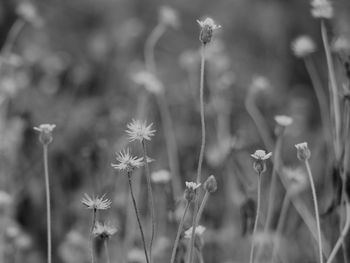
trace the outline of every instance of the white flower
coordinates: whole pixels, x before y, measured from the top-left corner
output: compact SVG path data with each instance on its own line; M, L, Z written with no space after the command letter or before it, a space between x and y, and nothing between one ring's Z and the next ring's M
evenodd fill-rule
M157 183L166 183L170 181L171 177L171 175L169 171L165 170L160 170L156 171L151 174L151 178L152 182Z
M291 125L293 123L293 119L291 117L283 115L276 115L274 118L277 124L284 127Z
M97 222L95 226L94 227L93 231L93 235L102 239L108 239L117 232L117 228L116 228L110 223L103 223Z
M168 6L161 6L159 10L159 21L165 25L175 28L179 27L180 24L177 12L172 8Z
M200 235L204 235L203 234L206 229L204 226L200 225L198 225L195 230L195 235L202 236ZM186 230L184 234L185 234L184 237L188 239L190 239L192 235L192 231L193 227L190 227L190 228Z
M105 194L100 197L91 197L87 194L85 192L84 197L81 201L83 205L85 205L88 209L101 210L105 210L110 208L112 203L111 200L110 200L106 198L105 200Z
M214 20L213 19L209 17L202 21L198 20L197 21L197 22L201 27L202 28L208 27L209 29L214 30L221 28L221 25L219 25L215 24Z
M141 70L131 75L131 79L138 85L139 85L143 86L146 90L152 93L157 94L162 93L164 90L164 88L161 82L151 73L145 70Z
M187 182L186 180L185 184L187 189L194 191L195 190L201 186L201 183L198 184L194 182Z
M128 124L127 123L127 128L126 133L128 134L130 143L131 142L137 140L141 142L144 140L148 140L150 141L152 136L154 136L155 130L152 130L152 123L148 125L147 125L146 121L142 123L141 121L137 120L132 120L132 122Z
M310 37L306 35L301 35L303 36L300 36L293 41L291 45L291 48L293 52L296 57L304 57L312 53L316 50L316 46L314 42Z
M331 2L328 0L312 0L311 5L311 12L312 16L316 18L320 18L329 19L333 17L334 13L334 11Z
M41 132L47 133L51 133L54 129L57 126L54 124L42 124L40 125L38 126L40 127L34 127L34 130Z
M252 157L257 160L265 160L269 159L272 155L272 153L271 152L267 154L266 153L264 150L256 150L254 154L251 154L251 158Z
M126 170L124 171L130 172L137 168L141 167L143 164L143 158L139 158L137 157L131 156L130 151L129 149L125 150L124 150L118 153L116 159L119 163L113 164L114 163L111 164L113 168L114 168L121 171Z
M271 87L271 84L268 79L264 76L257 75L259 76L254 76L250 85L250 88L252 92L257 93L255 92L265 91Z

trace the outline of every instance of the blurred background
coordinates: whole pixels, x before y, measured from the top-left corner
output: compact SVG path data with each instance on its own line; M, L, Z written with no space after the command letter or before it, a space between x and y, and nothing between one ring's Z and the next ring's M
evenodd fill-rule
M111 167L116 153L128 146L138 157L142 154L138 143L128 144L125 132L126 124L134 118L148 121L158 131L147 147L149 156L155 160L151 165L151 172L170 173L170 181L154 182L157 218L157 235L154 248L155 263L169 261L178 222L184 207L182 196L185 181L195 181L200 144L199 85L199 26L195 20L211 16L222 28L215 31L212 43L208 44L205 77L205 101L207 128L207 143L203 171L203 179L214 173L218 181L218 191L211 195L201 221L206 228L203 251L205 262L246 262L250 251L252 215L256 198L256 179L250 155L257 149L272 151L276 139L274 115L289 115L295 121L285 132L281 154L285 166L296 168L301 165L297 158L294 144L307 140L312 152L311 163L318 191L321 214L331 206L334 194L332 183L332 153L328 150L330 127L322 125L322 113L304 60L293 55L290 43L300 35L310 35L317 47L310 60L327 97L327 70L320 32L320 23L310 15L310 1L246 0L179 0L175 1L139 0L62 0L32 1L0 0L0 45L1 49L0 80L0 151L1 261L6 262L45 263L46 243L46 220L44 174L41 145L34 127L42 123L56 123L53 142L49 147L49 160L52 212L53 262L71 263L90 262L89 235L92 213L80 203L84 193L107 196L113 203L112 208L100 214L98 219L112 221L119 230L109 241L111 262L145 262L131 204L126 176ZM286 262L317 262L317 244L294 208L290 206L280 247ZM331 42L341 36L350 39L350 3L346 0L334 1L335 16L327 25ZM149 240L150 225L146 199L147 191L142 168L133 175L143 223ZM321 222L329 251L338 236L338 218L335 211L323 216ZM263 182L262 215L266 212L272 163L270 161ZM278 180L277 195L272 222L276 225L285 190ZM310 191L302 191L300 195L312 215L313 211ZM105 262L105 256L98 239L95 243L98 262ZM349 59L348 53L336 60L336 67L342 72L343 62ZM186 249L186 240L181 239L177 263ZM185 228L190 226L191 214L186 217ZM265 138L256 126L263 125Z

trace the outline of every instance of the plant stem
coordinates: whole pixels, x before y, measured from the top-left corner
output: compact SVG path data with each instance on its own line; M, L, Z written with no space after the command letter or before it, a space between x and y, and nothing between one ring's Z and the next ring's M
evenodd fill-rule
M133 190L131 178L131 173L129 172L127 173L129 185L131 195L134 208L138 223L141 235L143 246L144 251L146 260L147 263L150 263L149 260L147 251L146 246L144 234L141 222L139 216L139 214L136 203Z
M110 263L110 258L109 254L108 243L107 238L104 242L106 257L106 259L107 263Z
M328 69L330 85L330 89L332 96L333 111L334 117L335 135L334 133L335 139L335 153L337 163L340 159L341 151L340 137L341 121L340 104L338 94L337 82L336 82L334 66L332 55L330 49L325 22L322 18L321 23L321 31L326 57Z
M258 177L258 181L257 198L257 207L255 220L254 227L252 235L252 241L250 254L250 258L249 262L252 263L253 263L254 253L254 236L257 230L257 226L259 221L260 205L261 201L261 175L259 172Z
M346 221L343 229L330 255L327 261L327 263L331 263L332 261L335 257L338 251L342 244L344 239L346 236L350 226L350 205L348 204L346 204Z
M312 192L313 199L315 212L316 223L318 236L318 240L319 252L320 263L323 263L322 246L321 228L320 225L319 212L318 207L317 198L314 181L313 180L312 174L308 160L305 160L305 164L307 171L309 179Z
M8 55L11 51L17 39L25 25L25 21L19 18L19 19L16 20L10 29L10 30L7 37L2 49L1 52L4 55Z
M153 199L153 194L151 182L150 171L147 159L147 152L146 145L144 140L142 140L143 157L145 168L147 182L148 196L149 208L151 211L151 217L152 225L151 234L151 238L149 246L149 250L150 262L152 262L152 249L155 232L155 211Z
M202 200L202 202L199 208L196 219L196 227L199 223L199 221L201 217L205 206L208 200L210 193L207 191L206 191L204 196Z
M197 254L199 261L199 263L204 263L204 260L202 252L200 250L196 249Z
M96 221L96 217L97 211L96 209L93 209L93 215L91 228L90 233L90 238L91 254L91 259L92 263L94 263L94 251L93 234L93 230L95 226Z
M196 180L197 184L201 182L202 165L203 161L205 146L206 135L205 131L205 127L204 104L204 82L205 60L205 44L202 44L201 49L201 58L200 81L200 104L201 126L201 130L202 136L200 152L197 171L197 175ZM193 259L193 254L196 224L196 220L199 206L199 192L198 195L196 194L194 211L193 212L192 226L192 230L189 250L188 263L192 263ZM200 189L201 188L198 188L198 193Z
M44 165L45 179L46 199L47 219L47 257L48 263L52 262L51 258L52 256L51 234L51 214L50 195L49 180L48 161L48 146L47 144L43 144L43 149Z
M172 252L171 259L170 263L174 263L177 249L180 237L181 232L183 228L184 222L185 217L190 204L190 202L187 202L185 208L183 215L179 224L178 230L176 236L173 249Z
M160 38L164 33L166 28L163 23L159 23L153 30L150 35L146 41L144 53L146 66L150 71L150 72L154 74L156 72L156 68L154 52L156 43L158 42Z

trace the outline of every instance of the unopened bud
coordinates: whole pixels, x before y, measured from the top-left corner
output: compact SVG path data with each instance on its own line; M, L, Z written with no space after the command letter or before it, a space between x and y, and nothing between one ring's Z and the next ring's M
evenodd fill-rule
M217 189L217 182L214 176L212 175L208 177L204 184L204 188L207 192L212 193L214 193Z
M295 146L297 149L297 155L298 159L302 161L306 161L306 160L310 159L311 155L311 153L308 147L307 141L302 143L296 144Z

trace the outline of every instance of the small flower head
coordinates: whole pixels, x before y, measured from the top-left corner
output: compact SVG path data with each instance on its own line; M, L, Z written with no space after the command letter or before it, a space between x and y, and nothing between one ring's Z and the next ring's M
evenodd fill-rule
M153 172L151 175L151 179L153 183L165 184L169 182L171 178L171 175L169 171L165 170L160 170Z
M250 84L250 88L249 92L253 95L255 95L261 92L267 91L271 86L271 84L268 78L264 76L258 75L253 77L251 82Z
M164 90L164 88L162 84L155 75L145 70L141 70L141 71L136 72L131 75L131 79L138 85L142 86L149 92L155 94L159 94L163 92Z
M129 148L127 149L122 151L117 154L116 159L119 162L115 164L113 163L112 162L112 167L120 171L132 172L135 168L138 168L142 166L143 164L143 158L139 158L135 156L135 157L130 154L130 152Z
M117 232L117 228L115 228L112 224L108 223L103 223L97 222L95 226L94 225L93 234L94 236L103 240L107 240L113 235Z
M173 27L174 28L178 28L180 24L180 23L177 12L172 8L168 6L161 6L159 10L159 22L167 26Z
M195 229L195 248L196 248L200 251L203 247L204 243L203 240L203 236L202 238L204 231L205 233L206 228L204 226L200 225L198 225ZM192 231L193 227L191 227L185 231L184 234L184 238L189 239L191 239L192 233Z
M152 127L153 123L147 125L146 121L142 122L138 120L132 120L132 122L128 124L127 123L127 128L126 132L128 135L130 143L131 142L137 140L141 142L144 140L146 140L150 141L152 136L154 136L155 130L152 130Z
M302 36L300 36L293 41L291 45L291 48L295 56L301 58L306 56L316 51L316 46L314 42L309 36L305 35Z
M110 199L105 198L105 194L100 197L91 197L87 194L85 192L84 197L81 201L83 205L84 205L88 208L86 209L101 210L105 210L110 208L112 203Z
M214 31L217 29L221 28L221 26L216 24L212 18L206 18L206 19L202 21L198 20L197 21L201 28L200 35L199 39L204 45L209 43L210 42Z
M277 135L281 135L284 132L285 128L293 123L293 119L291 117L283 115L278 115L274 117L274 118L277 124L275 131L275 132Z
M47 145L52 142L53 138L52 133L54 129L57 126L54 124L42 124L38 126L40 127L34 127L34 131L35 130L39 132L40 132L39 139L39 140L43 145Z
M304 161L308 160L311 156L311 153L309 148L307 142L303 142L303 143L296 144L295 146L297 150L297 156L299 160Z
M185 192L185 198L188 202L192 202L190 201L194 200L196 193L196 189L198 189L201 185L200 183L198 184L194 182L185 182L186 187Z
M312 0L311 5L311 13L314 18L329 19L330 19L333 17L334 13L333 7L330 1L328 0Z
M212 175L210 176L209 176L207 180L206 180L204 184L204 188L207 192L212 193L214 193L217 189L217 182L214 176Z
M251 154L251 156L254 160L253 167L254 169L259 175L265 172L266 170L266 160L270 158L272 155L272 153L271 152L266 154L267 153L263 150L256 150L254 154Z

